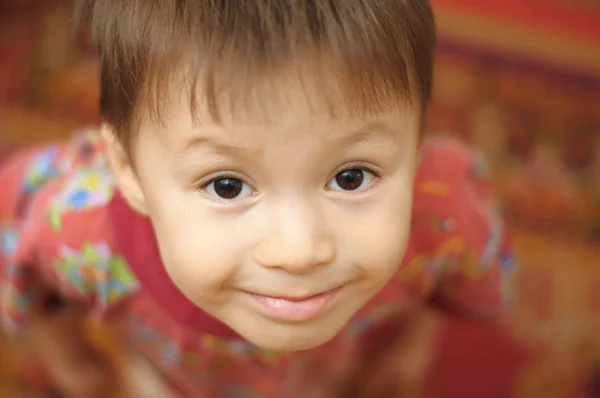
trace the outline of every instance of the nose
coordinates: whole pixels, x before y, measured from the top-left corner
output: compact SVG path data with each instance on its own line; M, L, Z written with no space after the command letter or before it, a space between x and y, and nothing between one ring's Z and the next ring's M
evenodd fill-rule
M267 237L258 244L254 251L254 260L260 265L267 268L281 268L290 273L298 274L307 273L317 267L332 263L336 254L336 249L333 237L327 230L324 219L320 216L319 211L312 206L306 204L293 206L289 205L272 212L272 226Z

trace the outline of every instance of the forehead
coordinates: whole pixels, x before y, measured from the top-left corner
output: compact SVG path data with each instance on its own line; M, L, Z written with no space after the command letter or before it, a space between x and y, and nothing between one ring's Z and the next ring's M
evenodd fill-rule
M375 112L354 112L343 104L332 104L323 102L317 93L307 91L305 87L291 83L286 86L285 92L276 94L272 97L257 98L255 103L244 104L236 109L226 102L221 104L218 121L212 115L204 98L198 96L194 107L190 104L189 97L182 92L171 102L159 124L148 119L143 122L145 133L159 135L164 144L181 153L207 140L218 142L229 147L240 146L257 151L266 145L277 145L288 146L298 142L310 141L314 145L349 145L370 140L382 142L396 141L407 134L416 134L419 128L421 110L408 103L397 103Z
M247 83L236 91L221 90L217 92L202 85L196 80L190 82L189 75L181 74L168 85L154 107L150 104L140 114L140 126L145 130L177 131L209 127L235 131L245 127L247 131L255 128L288 131L303 128L306 133L317 130L327 130L334 135L338 129L347 130L358 128L362 124L386 120L393 125L401 117L410 119L423 113L418 101L407 99L401 95L395 97L388 95L386 100L370 101L368 94L356 92L351 95L334 77L329 81L322 78L311 80L310 76L289 73L285 74L281 73L259 82ZM207 95L207 91L214 91L214 96Z
M211 79L198 74L189 66L181 62L174 64L171 72L155 77L159 80L145 82L138 104L142 105L135 112L142 121L154 123L168 123L174 119L191 117L195 125L217 124L225 126L229 124L283 124L286 118L306 118L336 122L351 119L375 119L381 115L396 111L401 112L422 112L417 90L412 90L412 82L407 81L405 86L386 85L383 81L375 82L366 78L362 82L358 77L341 73L333 61L319 60L311 63L287 64L274 70L265 71L261 74L233 76L214 74Z

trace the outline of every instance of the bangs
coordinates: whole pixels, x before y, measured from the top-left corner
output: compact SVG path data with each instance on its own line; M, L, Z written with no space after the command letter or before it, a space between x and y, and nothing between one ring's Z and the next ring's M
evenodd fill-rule
M196 123L222 123L223 118L258 118L266 121L299 101L307 104L315 112L326 113L333 119L340 115L373 116L394 107L409 106L415 100L416 90L408 73L409 67L398 70L397 66L387 69L376 63L367 63L357 59L345 59L325 51L315 51L298 59L286 59L280 62L257 64L252 62L255 58L241 58L234 60L215 65L197 60L180 61L174 65L172 60L149 70L141 87L140 98L135 114L148 116L154 123L163 123L168 116L173 105L173 101L180 100L182 92Z
M289 101L289 85L299 85L313 108L330 112L334 116L340 111L362 114L370 114L417 100L423 106L430 98L435 28L431 8L427 0L247 0L243 2L216 0L142 1L82 0L85 7L80 7L80 17L91 21L94 38L101 54L101 109L107 120L115 125L121 138L126 141L135 131L141 114L146 114L159 122L164 119L174 97L186 90L192 112L205 108L212 121L220 122L225 111L229 114L267 112Z

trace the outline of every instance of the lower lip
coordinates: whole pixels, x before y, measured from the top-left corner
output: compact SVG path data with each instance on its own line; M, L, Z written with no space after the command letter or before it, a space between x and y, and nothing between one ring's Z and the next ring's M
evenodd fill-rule
M301 300L293 300L282 298L269 297L255 294L249 294L254 299L274 317L282 320L291 321L305 321L314 318L326 310L328 306L338 293L340 289L339 288Z

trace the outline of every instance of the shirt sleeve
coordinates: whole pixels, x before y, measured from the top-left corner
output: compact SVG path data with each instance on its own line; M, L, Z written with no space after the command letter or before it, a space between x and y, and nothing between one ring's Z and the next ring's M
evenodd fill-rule
M509 235L501 215L501 209L493 193L492 184L487 162L479 152L456 140L447 138L427 140L423 146L421 165L415 183L415 217L413 226L420 252L428 254L420 257L435 275L432 290L433 298L445 308L474 316L495 317L511 304L516 266L510 243Z
M113 178L99 150L99 142L93 134L82 134L69 143L23 151L11 157L0 169L0 186L2 190L0 206L0 312L5 328L19 330L37 317L45 316L50 309L49 304L56 298L67 301L74 301L90 306L91 310L102 312L138 285L121 255L112 251L114 244L106 216L106 207L114 191Z

